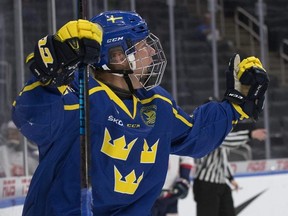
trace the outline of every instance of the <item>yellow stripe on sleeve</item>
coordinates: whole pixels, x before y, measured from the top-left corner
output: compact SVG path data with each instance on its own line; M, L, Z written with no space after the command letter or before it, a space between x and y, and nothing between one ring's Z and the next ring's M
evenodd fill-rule
M29 85L25 86L19 94L20 97L24 92L32 90L37 87L42 85L43 84L39 81L37 81Z
M75 104L71 105L64 105L64 110L75 110L79 109L79 104Z
M240 106L234 103L232 103L232 105L237 112L241 115L240 120L247 119L250 117L244 112Z
M193 126L193 124L186 120L183 116L179 115L177 110L174 108L173 107L173 112L176 118L178 119L188 126L191 127Z

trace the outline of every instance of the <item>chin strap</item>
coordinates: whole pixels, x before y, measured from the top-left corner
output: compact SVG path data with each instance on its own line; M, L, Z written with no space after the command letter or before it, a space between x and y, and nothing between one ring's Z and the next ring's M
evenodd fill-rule
M124 72L123 77L125 80L131 93L134 94L135 94L135 89L134 89L130 78L128 74L130 73L125 73Z
M133 74L133 71L131 70L111 70L106 66L104 69L102 65L102 68L96 68L99 70L114 74L114 75L118 76L122 76L124 79L128 87L130 92L133 94L135 93L135 88L134 90L133 85L129 76L129 74ZM107 69L105 69L106 67ZM109 70L107 70L108 68Z
M135 93L135 88L134 90L133 85L129 76L129 74L133 74L133 71L131 70L114 70L110 72L116 75L122 75L128 87L130 92L133 94Z

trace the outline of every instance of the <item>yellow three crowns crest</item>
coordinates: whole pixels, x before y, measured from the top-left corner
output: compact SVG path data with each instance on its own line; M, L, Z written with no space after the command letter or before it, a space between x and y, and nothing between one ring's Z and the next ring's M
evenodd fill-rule
M107 128L105 128L104 137L103 144L102 142L101 152L107 155L112 158L126 161L134 145L138 139L138 137L127 143L124 135L116 139L112 140L111 136ZM124 177L125 180L123 180L123 176L119 170L114 165L114 191L117 192L127 194L134 194L143 178L144 172L137 178L134 169L129 174ZM159 140L156 141L150 148L145 138L143 144L143 149L139 159L141 163L155 163Z

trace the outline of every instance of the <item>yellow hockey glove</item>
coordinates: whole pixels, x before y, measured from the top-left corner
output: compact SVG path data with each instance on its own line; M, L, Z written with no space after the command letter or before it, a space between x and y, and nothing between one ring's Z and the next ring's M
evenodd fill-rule
M227 89L223 99L229 100L240 114L242 118L252 118L257 121L259 114L263 111L263 107L265 98L265 93L267 90L269 82L269 78L259 59L253 56L249 57L245 59L240 62L240 57L238 54L234 54L230 60L228 69L226 72L226 85Z
M102 35L103 37L102 28L98 25L94 23L84 20L80 19L77 21L71 21L64 25L55 35L55 40L62 42L64 42L70 46L73 51L83 58L81 61L86 64L92 64L99 61L99 52L100 48L99 46L102 42Z
M85 20L80 20L76 21L71 21L66 24L54 35L49 35L39 40L34 50L34 54L30 55L27 59L30 63L30 69L34 76L44 84L51 86L59 86L69 84L74 78L74 72L80 62L87 64L92 64L99 61L100 49L102 41L102 28L96 24Z

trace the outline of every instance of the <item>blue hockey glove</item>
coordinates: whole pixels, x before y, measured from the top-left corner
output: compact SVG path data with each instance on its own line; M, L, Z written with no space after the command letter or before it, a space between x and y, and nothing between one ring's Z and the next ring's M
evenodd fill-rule
M33 53L28 56L26 62L30 62L30 70L37 79L45 85L53 86L55 87L68 84L74 79L74 72L80 62L87 64L92 64L99 61L100 46L102 42L102 30L100 26L86 20L79 20L77 21L71 21L66 24L54 35L49 35L39 40Z
M189 190L189 184L186 180L182 179L181 179L176 182L175 183L173 186L172 192L173 196L177 198L184 199L186 197L187 197Z
M267 90L269 82L269 78L259 59L253 56L245 59L240 62L240 57L238 54L234 54L230 60L228 69L226 72L226 85L227 89L224 96L224 99L229 100L240 114L242 118L251 118L257 121L259 114L263 111L263 107L265 99L265 93Z

